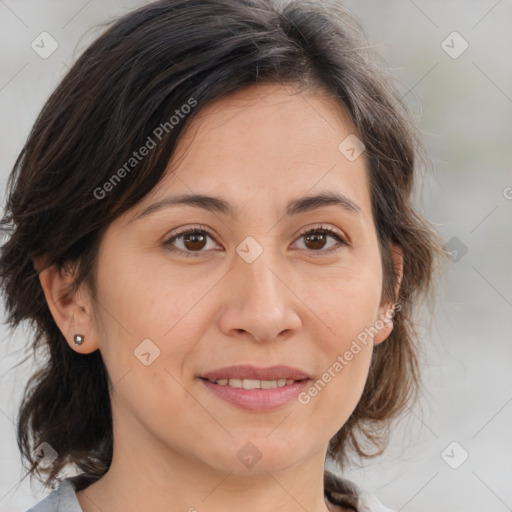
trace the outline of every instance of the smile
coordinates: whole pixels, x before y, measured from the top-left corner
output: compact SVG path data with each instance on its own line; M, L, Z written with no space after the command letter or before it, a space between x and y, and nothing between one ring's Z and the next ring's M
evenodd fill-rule
M240 379L233 378L229 379L218 379L214 381L208 381L222 386L229 386L235 388L242 388L247 390L252 389L267 389L280 388L285 386L294 384L297 381L293 379L262 380L250 379Z
M297 397L312 380L306 373L298 369L283 365L264 368L258 368L251 365L236 365L215 370L199 376L199 380L213 396L234 407L255 412L262 412L274 410L296 401Z

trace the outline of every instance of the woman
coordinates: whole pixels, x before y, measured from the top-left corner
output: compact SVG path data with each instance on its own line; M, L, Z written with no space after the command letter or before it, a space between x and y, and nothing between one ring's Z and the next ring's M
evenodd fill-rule
M19 415L17 440L31 472L54 485L66 469L78 470L31 511L233 510L264 511L390 510L357 485L324 469L327 456L344 469L350 456L371 457L383 452L391 421L413 403L420 380L413 311L421 295L429 291L440 241L411 205L418 140L391 86L373 69L359 25L336 3L298 1L280 7L263 0L167 0L151 3L121 18L83 53L45 105L14 167L3 225L10 235L0 258L2 287L11 326L29 319L35 327L34 348L47 353L46 365L29 382Z

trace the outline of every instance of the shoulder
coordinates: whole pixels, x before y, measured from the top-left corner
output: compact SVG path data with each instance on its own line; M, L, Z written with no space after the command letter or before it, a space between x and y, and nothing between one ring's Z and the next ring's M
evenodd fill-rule
M331 472L326 470L324 473L324 482L325 494L330 503L344 510L351 510L357 512L394 512L385 506L370 491L361 489L354 483ZM60 482L58 488L54 490L46 497L28 510L25 512L83 512L76 497L75 489L69 478Z
M325 469L324 474L324 484L325 494L328 500L334 505L340 507L344 510L359 512L393 512L392 510L384 506L373 493L367 490L361 489L354 483Z
M43 499L35 505L25 512L83 512L77 499L74 487L70 480L67 479L60 482L59 486Z

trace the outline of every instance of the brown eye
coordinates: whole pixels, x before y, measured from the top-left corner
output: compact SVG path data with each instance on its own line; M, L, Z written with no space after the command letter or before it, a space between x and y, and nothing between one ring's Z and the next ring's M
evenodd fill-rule
M164 244L167 249L173 252L186 256L199 256L207 252L208 238L215 241L214 237L210 233L204 229L194 228L188 228L170 237ZM309 252L317 252L321 255L336 252L340 247L349 245L337 232L332 229L324 227L318 227L307 231L302 234L300 238L304 240L305 249L309 250ZM339 242L333 246L328 247L329 239Z
M322 249L327 241L327 236L323 233L314 232L316 233L305 235L306 245L310 248L316 250Z
M186 249L191 251L195 251L200 250L204 248L206 244L206 236L198 231L197 233L193 233L184 235L180 235L183 237L183 243Z
M339 250L340 245L348 245L348 243L335 231L329 228L319 227L307 231L300 236L304 239L304 244L306 248L313 252L318 252L321 254L327 254ZM325 249L329 239L333 239L338 242L338 246L334 245Z
M209 232L204 229L197 228L189 228L175 234L164 242L164 246L171 251L186 256L200 256L207 251L208 239L215 240Z

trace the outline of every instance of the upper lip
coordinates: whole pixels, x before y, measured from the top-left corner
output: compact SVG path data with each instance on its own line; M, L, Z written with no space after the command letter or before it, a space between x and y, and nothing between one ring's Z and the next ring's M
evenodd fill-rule
M309 378L307 374L298 369L283 365L275 366L264 368L258 368L248 365L238 365L221 368L204 374L200 377L213 381L220 379L240 379L269 380L288 379L299 380Z

